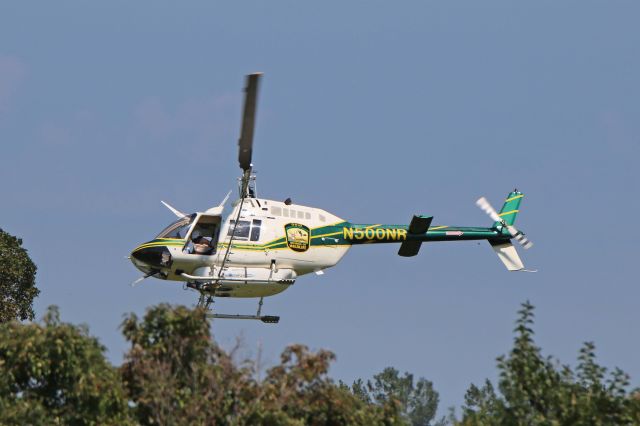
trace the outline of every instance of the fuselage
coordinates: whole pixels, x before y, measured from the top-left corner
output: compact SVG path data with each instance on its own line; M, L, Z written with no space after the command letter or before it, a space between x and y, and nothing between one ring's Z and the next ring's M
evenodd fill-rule
M206 277L226 281L217 295L239 297L252 297L275 294L285 289L299 276L325 269L336 265L353 245L377 243L397 243L414 240L425 241L476 240L481 239L498 240L508 238L502 231L494 228L434 226L422 234L410 234L408 225L353 224L323 209L256 198L247 198L233 203L231 211L224 216L221 211L198 213L184 217L168 227L154 239L137 247L132 253L131 260L138 269L157 278L178 281L202 280ZM206 245L197 245L198 240Z

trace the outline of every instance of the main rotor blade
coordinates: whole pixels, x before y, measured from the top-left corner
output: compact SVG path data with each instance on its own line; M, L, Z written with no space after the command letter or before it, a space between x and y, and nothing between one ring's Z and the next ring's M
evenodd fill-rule
M255 73L246 76L245 96L240 138L239 139L239 166L245 171L249 170L251 166L253 139L256 115L257 97L259 82L262 73Z

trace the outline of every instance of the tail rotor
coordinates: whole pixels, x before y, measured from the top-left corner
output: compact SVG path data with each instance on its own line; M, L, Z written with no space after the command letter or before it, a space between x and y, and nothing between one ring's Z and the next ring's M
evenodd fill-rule
M524 234L512 225L507 223L503 217L492 207L485 197L481 197L476 201L476 205L479 207L496 222L501 226L506 228L511 236L525 249L532 248L533 244L530 240L526 238ZM501 215L512 214L518 210L513 211L507 211ZM508 198L507 202L513 198L518 197L518 196ZM513 192L517 194L517 191Z

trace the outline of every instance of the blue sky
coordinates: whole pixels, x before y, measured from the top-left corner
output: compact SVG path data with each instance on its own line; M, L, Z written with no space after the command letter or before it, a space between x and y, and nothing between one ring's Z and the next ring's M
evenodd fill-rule
M417 258L399 258L396 245L355 247L338 266L321 277L304 277L285 293L265 300L265 312L282 316L279 326L242 322L216 322L213 334L227 348L241 335L249 355L262 348L264 361L276 362L285 344L297 342L337 352L331 376L347 381L372 375L390 365L434 381L444 407L460 404L468 384L495 377L495 357L509 350L518 303L529 300L537 307L537 340L545 352L573 364L582 341L595 340L600 362L629 371L634 385L640 385L638 324L637 229L640 144L640 58L639 3L630 1L579 1L523 3L506 1L308 2L105 2L100 5L77 1L0 3L0 227L21 237L38 267L38 315L50 304L60 305L64 320L86 323L108 348L110 358L118 364L127 348L118 328L124 314L161 302L193 304L196 296L175 283L150 280L133 289L127 285L139 275L125 257L139 243L152 238L173 216L159 202L163 199L188 212L215 206L230 189L235 189L243 75L263 70L254 155L260 196L320 207L358 223L407 223L413 214L432 214L436 224L485 225L491 222L473 203L482 194L497 206L514 186L526 194L517 224L536 244L521 256L527 266L541 270L536 274L508 274L486 243L425 244ZM224 312L253 311L255 301L223 300L216 305ZM293 170L285 165L288 155L303 156L305 168Z

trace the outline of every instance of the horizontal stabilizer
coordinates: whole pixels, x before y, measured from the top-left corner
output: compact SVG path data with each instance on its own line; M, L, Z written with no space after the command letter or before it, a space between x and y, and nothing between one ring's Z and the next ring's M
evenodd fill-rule
M398 255L405 257L411 257L417 255L421 246L422 242L420 241L404 241L401 245L399 250Z
M427 231L434 217L414 216L408 228L408 239L412 235L424 235ZM416 240L407 240L402 243L398 252L398 255L405 257L409 257L417 255L423 241Z
M422 234L426 233L434 217L416 216L414 215L413 219L412 219L408 229L408 234Z
M524 270L524 266L515 248L511 242L507 240L507 242L494 243L490 243L493 249L496 253L505 266L509 271L519 271Z

